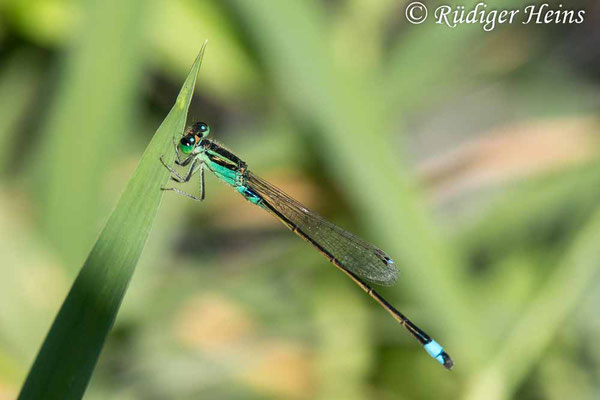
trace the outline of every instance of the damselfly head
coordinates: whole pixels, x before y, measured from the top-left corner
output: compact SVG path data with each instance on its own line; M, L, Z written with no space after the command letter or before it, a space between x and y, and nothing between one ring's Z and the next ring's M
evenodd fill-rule
M191 154L203 138L209 134L210 130L209 126L203 122L197 122L189 128L187 132L180 141L179 146L179 150L184 154Z

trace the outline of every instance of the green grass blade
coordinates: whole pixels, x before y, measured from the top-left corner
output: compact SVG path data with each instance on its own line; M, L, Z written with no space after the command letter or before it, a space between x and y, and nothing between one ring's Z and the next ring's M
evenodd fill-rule
M168 173L158 160L161 154L169 155L168 159L173 162L172 136L184 130L188 110L206 42L196 60L182 88L174 106L155 134L119 201L82 268L57 316L24 384L19 399L80 399L83 395L108 333L111 328L158 209L162 196L160 188L168 180Z
M98 234L98 230L108 210L102 189L108 174L108 166L115 162L118 149L130 141L138 124L138 95L148 43L145 39L145 16L153 2L137 0L123 2L111 1L86 1L81 4L80 30L73 31L73 42L64 52L64 56L56 71L56 88L49 99L47 113L41 118L39 147L28 166L34 179L29 186L43 232L57 252L69 272L74 276Z
M36 90L39 84L39 72L35 66L39 61L30 52L20 52L8 59L0 72L0 174L4 177L15 173L15 168L10 164L14 160L12 156L15 152L16 144L19 139L18 134L23 115L28 111L27 107L36 94Z

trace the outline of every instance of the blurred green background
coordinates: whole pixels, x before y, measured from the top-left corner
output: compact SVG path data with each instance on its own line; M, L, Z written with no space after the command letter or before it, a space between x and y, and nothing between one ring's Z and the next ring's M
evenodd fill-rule
M600 146L598 110L600 103L600 7L593 1L565 0L565 7L587 10L582 25L503 25L488 34L477 25L452 29L434 24L409 25L404 18L405 1L131 0L2 0L0 12L0 399L14 399L65 295L154 131L167 113L205 37L209 41L189 119L209 122L212 136L249 163L251 169L323 215L385 249L400 264L400 281L381 293L447 348L457 364L452 372L444 371L394 320L312 248L212 176L207 176L207 200L201 204L168 193L86 395L86 399L594 399L600 397L600 321L596 306L600 300ZM489 7L520 7L530 2L489 0Z

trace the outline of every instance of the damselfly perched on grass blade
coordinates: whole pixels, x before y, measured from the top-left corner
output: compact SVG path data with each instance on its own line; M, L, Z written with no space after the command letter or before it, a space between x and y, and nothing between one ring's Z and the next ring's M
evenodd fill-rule
M250 202L262 208L277 218L291 230L318 250L332 263L349 277L384 308L422 344L427 352L447 369L452 369L453 361L440 345L390 304L367 284L364 280L383 285L392 285L397 278L397 270L393 261L387 254L345 230L327 221L272 185L249 171L245 162L218 144L206 138L209 133L209 126L202 122L197 122L189 129L178 143L174 142L176 157L175 164L189 168L184 177L161 159L161 163L171 172L171 179L179 183L188 182L198 171L200 180L200 198L172 187L162 189L171 190L195 200L203 200L205 196L204 166L220 179L231 186Z

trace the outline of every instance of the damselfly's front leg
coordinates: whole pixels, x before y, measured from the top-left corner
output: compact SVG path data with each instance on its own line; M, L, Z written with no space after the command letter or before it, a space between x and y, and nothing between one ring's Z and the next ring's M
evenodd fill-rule
M168 169L171 174L171 179L179 183L188 182L191 177L196 164L196 162L193 163L188 172L185 178L181 176L178 172L164 161L163 156L160 156L160 160L164 167ZM192 159L192 157L188 157L185 161L178 165L186 166Z
M177 165L181 165L182 161L180 157L180 152L179 154L177 143L177 141L174 136L173 139L173 145L176 156L176 160L175 161Z
M170 178L174 181L178 183L185 183L189 182L192 176L200 169L201 173L201 183L200 188L201 192L201 196L200 198L185 192L177 188L171 187L161 187L161 190L168 191L173 191L177 193L185 196L194 200L201 201L205 198L204 185L204 175L203 162L198 160L199 159L194 159L185 177L183 177L175 170L170 166L164 162L162 155L160 161L168 169L171 174ZM183 165L189 163L190 157L181 164Z

